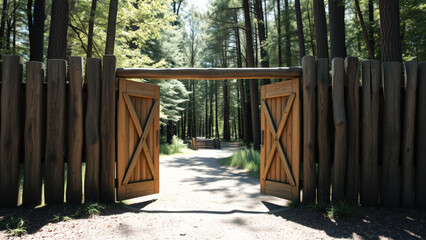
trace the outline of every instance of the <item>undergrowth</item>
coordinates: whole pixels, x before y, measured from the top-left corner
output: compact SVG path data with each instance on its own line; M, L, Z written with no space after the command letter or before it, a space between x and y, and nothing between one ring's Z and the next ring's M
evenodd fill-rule
M26 235L27 233L26 226L27 228L28 222L25 217L17 217L12 215L12 216L2 219L1 223L1 227L2 229L6 229L11 235L15 236L19 236Z
M236 167L241 169L245 169L249 171L250 175L255 176L253 177L259 178L260 174L260 152L255 150L252 148L241 149L232 156L228 158L220 160L220 164L222 165Z
M183 149L187 148L187 145L182 140L175 136L173 136L171 144L165 143L161 143L160 146L160 154L165 155L169 155L177 153L182 153L183 151Z
M327 217L331 219L342 218L348 218L355 217L357 214L358 209L358 205L344 201L340 201L336 203L328 203L321 201L315 204L312 203L308 204L304 204L297 201L289 201L287 205L289 207L293 208L302 207L308 209L309 209L320 212L324 212Z
M90 217L94 215L98 215L102 212L101 211L105 209L105 206L99 203L93 202L89 202L83 204L77 209L75 214L74 215L75 218L81 218Z

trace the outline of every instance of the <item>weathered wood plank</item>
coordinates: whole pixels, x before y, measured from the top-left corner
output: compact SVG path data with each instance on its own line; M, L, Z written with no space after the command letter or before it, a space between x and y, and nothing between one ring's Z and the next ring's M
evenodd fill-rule
M304 149L303 156L303 174L304 178L303 189L303 197L302 199L304 203L315 203L316 199L316 179L315 156L315 127L316 123L315 116L316 99L315 94L315 58L311 56L306 56L302 59L303 73L303 142L304 140L303 149Z
M328 58L318 58L317 61L317 76L318 94L317 98L318 116L318 159L319 164L318 181L318 200L326 203L330 202L331 169L331 152L330 147L331 145L329 133L330 133L329 126L329 96L328 92L329 86L329 73Z
M402 206L405 208L414 208L414 138L415 126L416 104L417 77L418 69L417 62L406 62L405 67L405 91L404 112L403 119L404 117L403 127L402 146L401 150L402 162Z
M67 177L67 194L66 201L73 203L82 203L82 162L83 140L83 105L82 90L83 68L83 59L80 57L71 57L69 62L70 78L69 82L68 119L68 154Z
M85 201L96 201L100 200L100 126L100 118L101 96L101 60L96 58L89 58L87 61L87 72L88 90L87 109L85 123L86 166L85 183L84 190L85 188Z
M416 187L415 191L416 203L417 208L421 209L426 210L426 176L425 172L426 166L426 104L426 62L422 62L418 65L417 100L416 123Z
M24 164L24 181L23 204L29 206L35 206L41 204L42 196L42 176L41 165L43 158L43 110L44 84L45 66L43 62L26 62L26 102L24 142L25 161Z
M360 198L362 206L377 206L379 198L379 174L378 170L379 158L379 102L380 94L379 90L380 80L380 62L377 60L369 60L362 63L362 129L361 166L362 170L361 175L361 181Z
M332 199L333 202L337 202L344 199L346 165L347 159L347 125L345 109L344 84L345 84L344 66L344 62L343 58L334 58L332 61L332 88L333 114L335 129L334 158L333 172L334 174L333 178Z
M103 61L103 67L102 98L101 117L101 177L100 181L101 195L101 200L105 202L115 202L115 188L114 184L115 172L115 135L116 103L116 67L117 61L115 55L105 55Z
M65 133L65 97L66 75L66 69L67 61L53 59L48 60L47 75L47 80L48 84L47 91L47 106L46 110L47 114L46 123L46 139L45 176L45 200L46 204L56 204L63 203L64 199L64 155Z
M288 68L205 68L203 69L199 68L183 69L185 68L162 69L146 69L142 68L138 69L125 69L121 68L117 69L117 78L135 78L158 79L185 79L208 80L242 79L268 79L291 78L297 78L301 77L302 69L299 67L290 67Z
M3 56L2 61L2 78L1 101L1 117L0 152L0 207L16 207L18 203L20 174L19 169L19 164L21 137L21 122L20 120L21 104L20 100L21 96L21 88L23 69L23 58L16 56Z
M347 200L354 203L358 203L358 196L360 180L359 175L359 69L358 58L354 57L347 57L345 60L345 69L347 82L346 93L346 106L347 128L347 153L346 176L346 187L345 196Z
M401 62L386 62L382 64L382 78L384 97L383 138L382 151L381 198L381 204L386 207L400 207L400 191L401 183L400 179L401 171L399 164L401 136L401 93L400 89L401 77Z

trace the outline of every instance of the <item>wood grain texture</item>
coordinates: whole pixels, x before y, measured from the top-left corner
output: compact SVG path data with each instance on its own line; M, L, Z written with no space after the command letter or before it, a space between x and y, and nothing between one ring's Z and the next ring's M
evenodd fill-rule
M288 68L203 68L192 68L154 69L141 68L139 69L125 69L121 68L117 69L117 78L134 78L157 79L184 79L207 80L243 79L265 79L296 78L300 78L303 70L299 67L290 67Z
M18 203L20 176L19 167L21 148L21 133L22 129L20 115L21 117L21 88L23 69L23 58L16 56L3 56L2 61L2 78L1 101L1 119L0 150L0 207L16 207Z
M82 175L83 133L83 99L82 95L83 65L83 59L80 57L71 57L69 61L70 78L69 83L68 106L68 142L67 140L68 148L67 183L67 194L66 201L72 203L82 203Z
M24 151L25 155L24 166L24 179L23 200L23 204L27 206L36 206L41 204L42 196L42 171L41 166L43 158L43 119L44 107L43 103L44 91L45 64L41 62L31 62L26 62L26 102L24 140Z
M66 75L66 68L67 62L64 60L59 60L54 59L48 60L47 75L47 80L48 84L47 89L47 106L46 110L47 114L46 123L46 137L45 176L45 200L46 204L56 204L63 203L64 199L64 161L65 129L65 97Z
M405 93L403 121L402 141L401 152L402 168L401 197L402 207L407 208L414 208L414 140L415 126L416 104L417 79L418 67L417 62L405 62Z
M317 135L318 143L318 163L319 167L318 176L318 200L326 203L330 202L331 171L331 148L332 144L330 141L330 135L329 123L330 119L329 114L329 92L328 94L329 86L329 73L328 58L321 58L317 60L317 86L318 92L317 98L318 118L318 137Z
M347 127L344 92L345 77L344 70L344 62L343 58L334 58L332 61L332 92L333 110L333 114L335 129L334 158L333 173L332 201L337 202L344 199L345 189L345 179L347 156Z
M379 159L379 102L380 94L379 90L380 80L380 62L377 60L370 60L362 62L362 110L361 155L361 177L360 196L361 204L364 206L377 206L379 199L379 173L378 169Z
M315 154L316 143L315 132L316 118L315 120L316 110L315 112L316 106L315 83L316 78L315 75L315 58L311 56L306 56L302 59L303 75L303 142L303 174L304 178L303 187L303 196L302 201L305 203L315 203L316 199L316 179Z
M426 166L426 104L426 62L421 62L418 66L417 96L416 127L416 173L415 186L415 200L417 208L421 209L426 210L426 176L425 172Z
M86 168L84 192L85 192L85 202L90 201L100 201L100 121L101 93L101 60L96 58L89 58L87 61L87 84L88 90L87 107L85 123L85 134L86 156Z
M401 92L400 88L401 78L401 62L386 62L382 64L382 78L384 98L383 135L382 151L381 198L381 204L386 207L399 207L400 205L401 169L399 164L401 144Z
M103 59L103 76L101 102L102 102L101 113L101 129L100 127L101 135L101 174L100 182L101 200L104 202L115 202L115 185L114 187L116 154L115 143L115 137L116 102L116 67L117 61L115 55L105 55Z
M360 181L359 156L359 132L360 128L359 123L360 118L359 109L359 67L358 58L354 57L347 57L345 60L345 70L347 82L345 98L346 96L346 106L347 128L347 153L346 176L345 185L346 183L345 196L346 200L354 203L358 203L358 197Z

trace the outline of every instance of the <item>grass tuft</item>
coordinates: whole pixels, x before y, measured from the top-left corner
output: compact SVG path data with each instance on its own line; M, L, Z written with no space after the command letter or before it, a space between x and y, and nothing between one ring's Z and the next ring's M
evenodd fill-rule
M358 206L354 204L346 202L347 201L339 201L341 202L333 203L327 208L327 216L330 218L348 218L356 216L357 210L358 210Z
M12 215L12 216L9 217L2 220L1 223L1 227L5 229L10 232L11 235L16 236L20 236L28 234L26 228L28 224L28 221L23 217L17 217Z
M260 176L260 152L255 150L252 148L247 149L246 147L246 149L242 149L235 153L234 155L229 158L224 159L220 160L220 164L222 165L235 167L248 170L251 175L257 178L261 177Z
M160 144L160 154L165 155L169 155L177 153L182 153L183 151L183 149L187 148L187 145L182 140L175 136L173 136L171 144L164 143Z
M61 214L57 214L59 215L54 215L54 219L53 217L52 222L58 222L71 220L71 217L67 216L61 216Z
M101 211L105 209L105 206L101 204L94 202L89 202L83 204L79 207L73 217L80 218L90 217L94 215L98 215L102 212Z

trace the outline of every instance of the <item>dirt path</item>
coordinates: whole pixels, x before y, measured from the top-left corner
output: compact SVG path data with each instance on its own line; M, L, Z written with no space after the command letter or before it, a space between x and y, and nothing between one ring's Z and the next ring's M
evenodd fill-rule
M76 206L69 205L46 207L30 211L22 209L14 210L0 210L0 217L9 214L26 215L30 223L28 228L29 234L23 239L191 239L318 239L341 238L374 238L417 239L426 238L426 212L421 212L404 210L360 209L359 216L350 219L330 220L323 213L304 208L286 208L286 200L259 194L259 180L251 177L242 170L220 166L218 160L230 156L237 150L235 146L226 145L220 150L199 150L191 154L164 157L160 158L160 194L133 199L122 204L110 205L101 216L97 216L87 219L77 219L56 223L50 221L55 214L67 215L75 211ZM8 237L4 230L0 234L0 239Z

